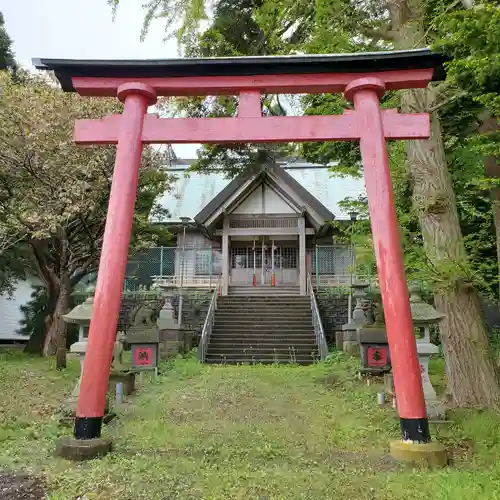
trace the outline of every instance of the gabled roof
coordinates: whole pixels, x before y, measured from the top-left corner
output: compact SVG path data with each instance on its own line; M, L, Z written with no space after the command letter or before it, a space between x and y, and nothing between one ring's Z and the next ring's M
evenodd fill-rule
M181 217L187 217L194 218L233 181L229 179L220 171L206 173L192 172L187 169L195 160L179 159L164 169L169 173L177 178L169 190L159 200L159 204L170 213L170 218L164 222L171 223L179 222ZM360 178L354 178L350 176L340 177L332 175L327 166L314 164L295 159L291 159L279 165L282 170L327 209L337 220L349 219L348 213L344 211L338 203L348 197L356 198L365 195L364 180ZM291 180L289 186L292 190Z
M300 184L280 166L275 164L263 165L259 170L251 169L244 172L235 178L204 207L194 218L198 224L205 224L210 217L218 210L220 210L230 197L236 194L239 189L262 176L269 177L273 176L277 179L279 185L283 184L288 186L297 197L301 200L321 218L323 224L334 219L335 215L326 207L312 194Z

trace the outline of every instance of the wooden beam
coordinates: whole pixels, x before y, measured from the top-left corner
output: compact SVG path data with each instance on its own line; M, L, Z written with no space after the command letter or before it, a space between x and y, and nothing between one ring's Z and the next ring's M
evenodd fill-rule
M228 228L226 233L230 236L268 236L276 235L274 236L289 235L299 235L299 227L292 227L290 228ZM315 228L305 228L305 235L311 235L315 234ZM219 229L214 232L215 236L223 236L223 231Z
M387 90L397 90L407 88L425 88L432 79L434 68L425 68L374 72L344 73L288 74L237 76L147 77L72 77L71 81L74 89L81 95L90 96L116 96L118 87L131 81L143 83L154 88L158 96L194 96L217 95L236 95L243 91L256 91L275 94L330 93L342 92L351 81L368 77L375 77L384 82Z
M154 115L146 115L141 140L146 144L154 144L167 143L171 144L192 143L224 144L243 143L309 142L335 140L358 140L363 132L363 125L356 112L350 111L342 115L320 116L307 116L236 118L171 118L161 119ZM430 123L428 114L400 114L392 110L384 110L382 114L384 134L387 139L424 139L430 137ZM113 115L100 120L86 119L75 121L74 139L77 144L117 144L122 120L121 115Z

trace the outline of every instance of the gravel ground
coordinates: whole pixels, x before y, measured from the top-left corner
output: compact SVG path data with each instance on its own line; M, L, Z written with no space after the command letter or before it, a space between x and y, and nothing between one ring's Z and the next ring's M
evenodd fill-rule
M44 486L43 482L39 479L34 478L27 475L4 472L0 472L0 500L45 500Z

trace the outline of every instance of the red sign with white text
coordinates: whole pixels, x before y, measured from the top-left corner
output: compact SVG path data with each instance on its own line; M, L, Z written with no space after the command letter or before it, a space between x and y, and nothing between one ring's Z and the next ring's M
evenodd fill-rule
M139 366L152 366L153 362L153 347L142 347L134 349L133 356L133 361L134 365Z
M371 346L367 348L367 356L368 366L378 367L387 365L388 358L387 353L387 349L382 347L373 347Z

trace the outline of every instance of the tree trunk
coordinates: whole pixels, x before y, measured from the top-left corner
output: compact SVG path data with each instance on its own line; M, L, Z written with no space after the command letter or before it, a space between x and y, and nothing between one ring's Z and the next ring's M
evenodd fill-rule
M495 407L500 401L500 390L495 364L490 354L487 334L477 292L467 279L467 258L459 221L451 177L448 171L442 139L440 121L435 112L431 116L431 136L429 140L406 141L406 150L413 187L413 207L418 215L426 256L436 271L435 303L438 310L446 315L439 326L445 358L449 393L453 404L460 407ZM413 3L398 1L389 5L394 30L397 34L395 44L397 49L407 49L426 43L424 31L418 20L422 18ZM401 94L402 98L401 107L404 113L428 112L435 103L435 93L433 88L404 90Z
M71 288L69 279L67 275L63 274L59 280L57 286L53 287L57 294L54 310L52 315L48 315L46 319L47 330L44 348L44 355L52 355L56 354L56 365L58 369L66 368L66 337L67 327L62 316L68 313L69 309Z

